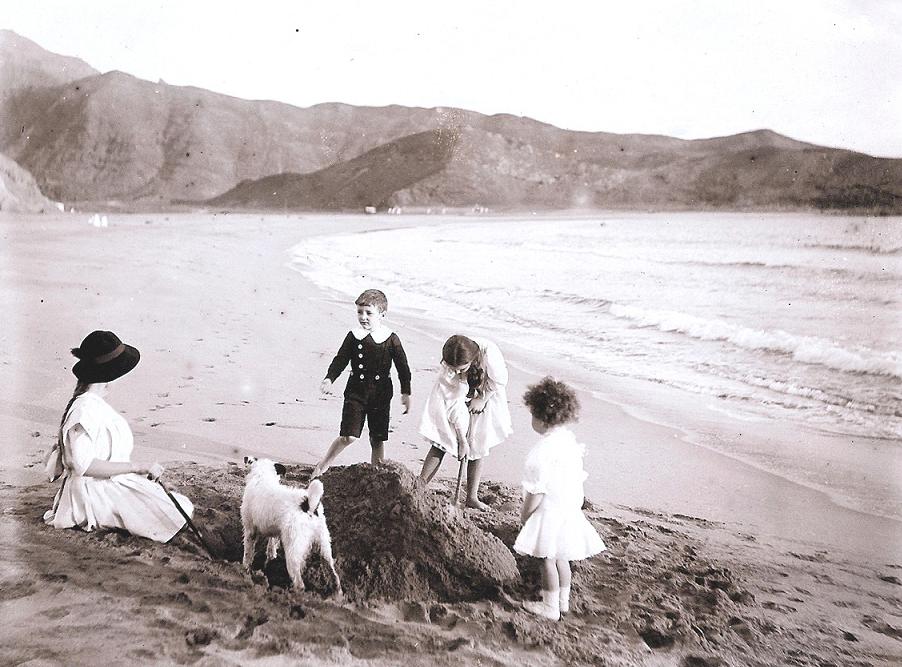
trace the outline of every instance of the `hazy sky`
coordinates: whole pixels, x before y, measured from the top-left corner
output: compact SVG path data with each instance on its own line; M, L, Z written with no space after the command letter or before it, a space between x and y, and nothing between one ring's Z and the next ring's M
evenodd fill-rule
M517 2L453 0L447 2L372 0L213 2L204 1L0 0L0 27L9 28L55 52L79 57L100 71L119 69L145 79L200 87L244 98L278 100L301 106L333 101L364 105L457 106L482 112L524 115L565 128L622 133L653 133L688 138L710 137L763 128L819 144L849 148L880 156L902 157L902 0L615 1L525 0Z

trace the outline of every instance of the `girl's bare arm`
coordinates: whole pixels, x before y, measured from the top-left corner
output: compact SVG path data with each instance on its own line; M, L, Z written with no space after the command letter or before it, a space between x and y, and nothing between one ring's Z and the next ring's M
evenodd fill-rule
M520 516L521 525L526 523L529 517L534 513L541 503L545 494L541 493L536 494L530 493L526 493L521 509Z

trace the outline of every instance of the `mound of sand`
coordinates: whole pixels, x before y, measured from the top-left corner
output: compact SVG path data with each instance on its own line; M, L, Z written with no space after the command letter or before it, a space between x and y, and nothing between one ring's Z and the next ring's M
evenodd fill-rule
M354 601L374 600L443 601L473 600L494 596L500 588L520 578L512 552L503 542L471 521L462 510L452 510L444 499L419 487L415 477L400 464L389 463L376 467L365 464L330 469L322 477L325 489L324 503L335 559L347 599ZM233 464L224 476L221 470L198 468L177 480L180 488L196 503L196 523L218 557L232 561L242 560L242 533L239 513L245 470ZM317 555L310 559L303 578L310 588L325 593L332 593L331 575ZM291 586L284 565L283 554L264 568L270 585L286 588ZM283 484L305 486L310 474L309 466L290 467ZM263 568L262 540L254 567Z
M347 595L352 599L429 600L452 601L491 597L503 586L519 579L519 572L511 551L501 540L480 528L461 510L450 507L446 500L419 487L416 478L400 464L391 463L375 467L362 464L327 471L323 477L328 521L333 538L333 547Z

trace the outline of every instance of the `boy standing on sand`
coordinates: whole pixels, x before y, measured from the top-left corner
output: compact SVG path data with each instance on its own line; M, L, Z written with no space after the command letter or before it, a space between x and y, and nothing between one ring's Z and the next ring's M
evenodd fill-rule
M355 301L359 327L348 332L321 385L323 394L330 394L333 383L347 366L351 364L351 373L346 386L339 437L333 441L326 455L313 469L312 477L319 477L342 451L361 436L364 423L367 422L372 452L371 462L375 465L384 459L384 444L388 437L389 418L393 387L390 376L391 364L395 365L401 388L401 401L405 414L409 412L411 374L400 338L382 322L387 308L387 298L381 290L367 289Z

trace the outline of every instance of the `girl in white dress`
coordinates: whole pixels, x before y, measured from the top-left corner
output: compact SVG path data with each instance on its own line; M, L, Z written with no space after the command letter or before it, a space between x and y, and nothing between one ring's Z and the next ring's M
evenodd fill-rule
M504 441L512 432L510 413L507 402L506 387L508 380L507 368L499 348L491 341L454 335L445 342L442 353L442 373L457 374L457 387L466 379L467 392L464 399L469 414L464 431L466 438L462 445L454 434L455 424L461 425L461 417L459 389L442 399L449 407L453 404L453 410L447 414L427 407L421 420L420 432L432 446L425 459L420 478L427 483L434 477L446 453L451 453L459 459L467 458L467 488L466 507L478 509L489 509L478 497L484 459L492 448ZM434 437L445 431L445 437ZM448 396L453 396L453 402L448 402ZM438 381L433 393L438 389Z
M129 462L133 446L132 433L126 421L104 399L109 383L133 369L141 358L137 348L123 344L114 333L106 331L94 331L71 353L80 359L72 369L79 381L62 417L58 442L47 457L46 469L52 481L61 477L62 484L54 499L52 508L44 514L44 522L58 528L76 527L89 531L99 528L126 530L132 534L162 542L170 540L186 523L161 486L146 477L158 478L164 470L157 462L149 465ZM189 517L193 511L193 505L185 496L172 493Z
M451 452L456 458L461 459L468 453L469 447L466 436L469 425L469 413L467 404L468 384L466 378L468 364L456 364L452 354L445 354L443 349L443 358L433 387L425 402L423 414L420 421L419 432L434 448L440 450L443 456L445 452ZM445 348L450 349L447 342Z
M537 384L530 386L524 396L524 401L532 414L532 428L543 436L531 449L526 460L523 485L524 499L521 511L521 528L513 547L519 553L542 559L542 602L523 602L526 611L557 621L561 614L569 611L571 575L570 561L584 559L603 551L605 547L596 530L585 517L581 509L584 500L583 483L587 476L583 466L585 449L566 425L578 418L579 402L573 390L565 384L547 377Z

